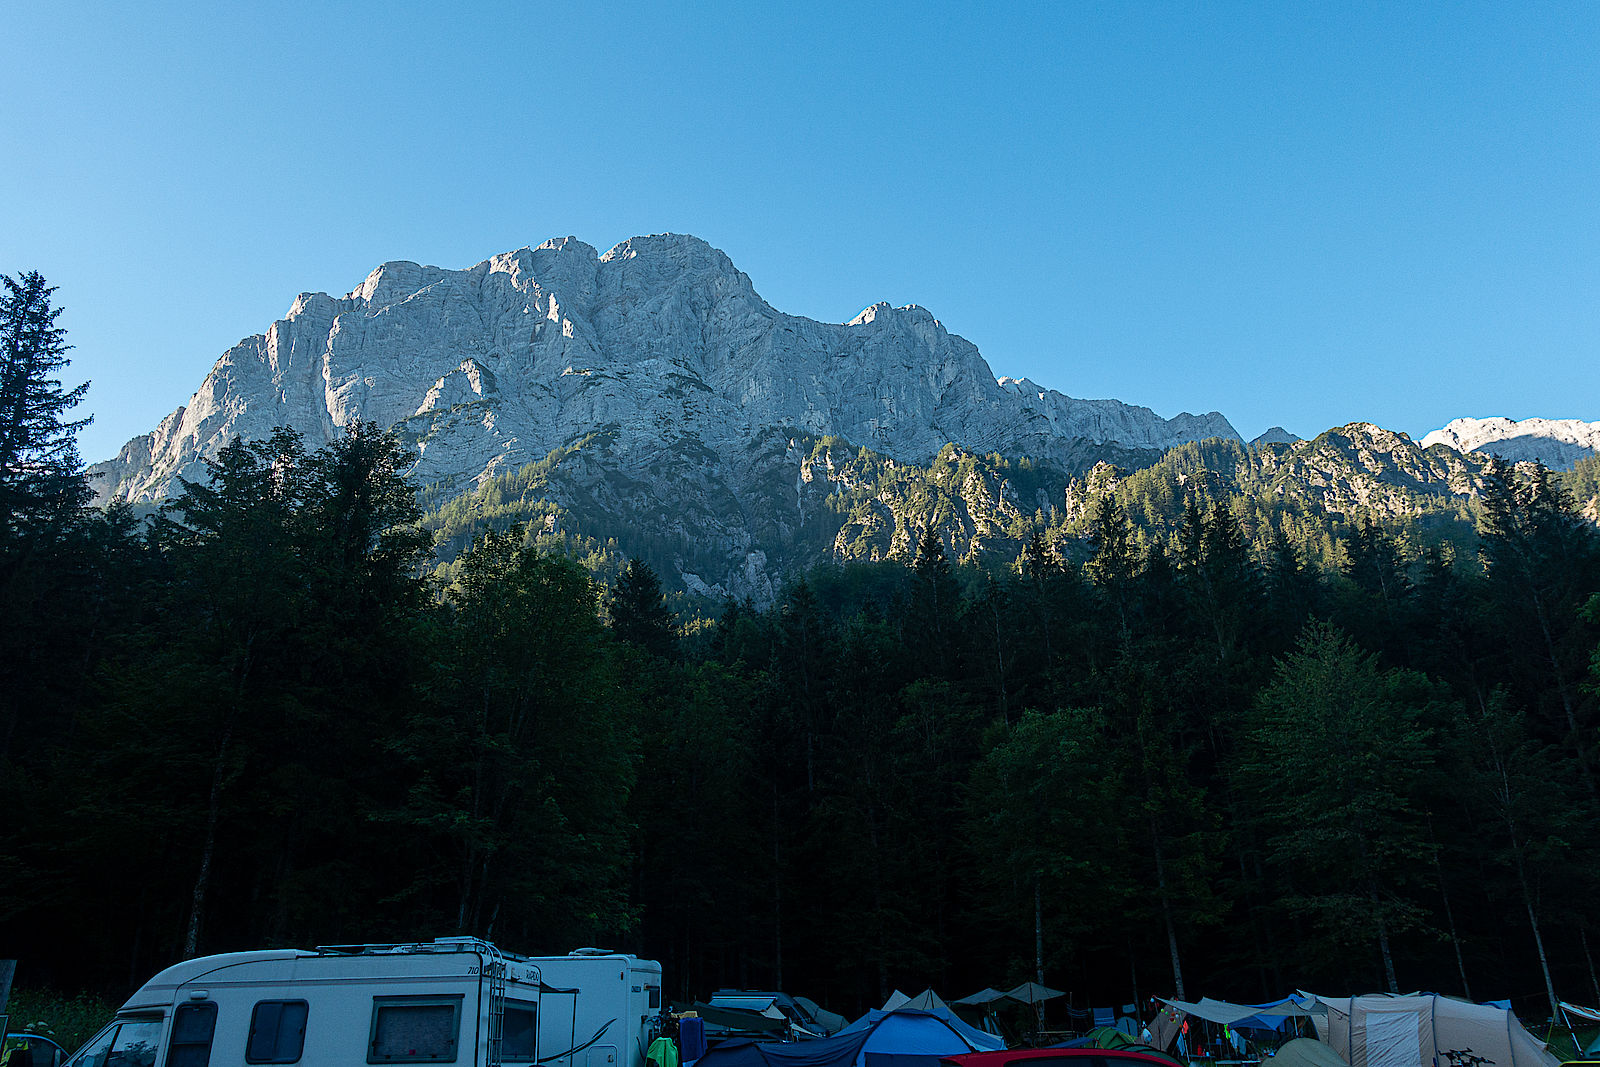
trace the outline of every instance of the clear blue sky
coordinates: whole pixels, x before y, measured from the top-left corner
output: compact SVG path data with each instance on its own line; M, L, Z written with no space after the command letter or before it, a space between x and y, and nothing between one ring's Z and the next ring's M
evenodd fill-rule
M389 258L464 268L497 252L571 233L603 249L640 232L689 231L722 248L778 309L840 322L876 300L921 304L982 350L997 375L1025 376L1078 397L1114 397L1161 412L1221 410L1247 438L1278 422L1304 436L1359 418L1419 436L1458 415L1600 419L1600 3L1103 3L850 5L489 3L119 4L54 0L0 8L0 272L38 269L57 286L75 351L71 379L92 379L83 455L100 460L187 399L220 353L283 314L300 290L347 291Z

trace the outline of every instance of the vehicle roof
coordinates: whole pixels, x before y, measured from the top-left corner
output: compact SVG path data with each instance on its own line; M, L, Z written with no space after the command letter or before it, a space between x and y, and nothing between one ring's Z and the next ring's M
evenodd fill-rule
M218 954L182 961L163 970L151 978L122 1005L122 1011L171 1003L171 993L177 988L223 968L251 962L290 959L317 955L310 951L293 949L272 949ZM168 994L163 998L154 994Z

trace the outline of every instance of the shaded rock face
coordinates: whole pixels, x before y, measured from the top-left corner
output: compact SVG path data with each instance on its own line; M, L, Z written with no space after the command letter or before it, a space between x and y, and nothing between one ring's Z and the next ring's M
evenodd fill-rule
M385 263L348 295L301 294L283 319L224 353L188 403L94 471L102 500L147 501L171 494L174 476L203 477L202 457L213 455L234 436L263 437L279 424L295 427L315 448L356 417L399 428L418 451L417 480L460 490L598 430L615 432L620 454L648 453L688 436L719 452L774 426L843 438L902 460L925 463L946 443L1049 460L1067 454L1075 438L1150 449L1208 436L1238 437L1218 414L1162 419L1151 411L1110 400L1077 400L1022 380L996 380L974 345L946 331L924 308L874 305L843 326L785 315L766 304L724 254L692 236L660 235L627 241L604 254L572 237L510 252L457 272L405 262Z
M1539 462L1552 469L1567 470L1576 462L1594 455L1600 450L1600 423L1536 418L1514 421L1503 416L1483 419L1469 418L1457 419L1423 437L1423 447L1443 444L1462 452L1475 451L1497 455L1510 462Z

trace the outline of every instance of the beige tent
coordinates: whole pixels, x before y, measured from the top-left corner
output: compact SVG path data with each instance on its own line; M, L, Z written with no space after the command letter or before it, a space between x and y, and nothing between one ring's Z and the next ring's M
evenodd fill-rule
M1440 996L1422 994L1407 996L1374 995L1351 998L1316 998L1329 1009L1326 1017L1315 1019L1319 1036L1352 1067L1558 1067L1559 1061L1505 1009L1463 1002Z
M1308 1038L1295 1038L1284 1044L1269 1058L1262 1061L1264 1067L1348 1067L1345 1061L1325 1043Z

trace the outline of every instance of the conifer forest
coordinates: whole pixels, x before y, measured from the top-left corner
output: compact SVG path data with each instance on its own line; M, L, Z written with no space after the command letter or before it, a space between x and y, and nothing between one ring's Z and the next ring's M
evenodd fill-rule
M1556 999L1600 1002L1600 534L1574 501L1575 473L1488 461L1463 534L1442 539L1395 516L1327 518L1317 544L1238 494L1174 491L1170 525L1134 523L1126 495L1098 493L1081 531L1033 532L1013 558L958 559L931 515L913 550L885 560L826 563L788 577L773 604L696 602L664 590L658 567L530 525L483 523L450 559L438 554L400 444L360 422L322 449L289 432L231 445L159 510L94 509L73 439L78 391L59 385L68 350L48 285L26 273L4 281L0 428L0 954L19 958L18 982L121 996L163 965L203 952L475 934L525 954L603 945L661 960L670 999L689 1000L725 986L792 990L848 1013L930 985L951 998L1041 975L1082 1005L1172 995L1262 1001L1298 988L1338 994L1417 989L1512 1001L1524 1019L1548 1017Z

